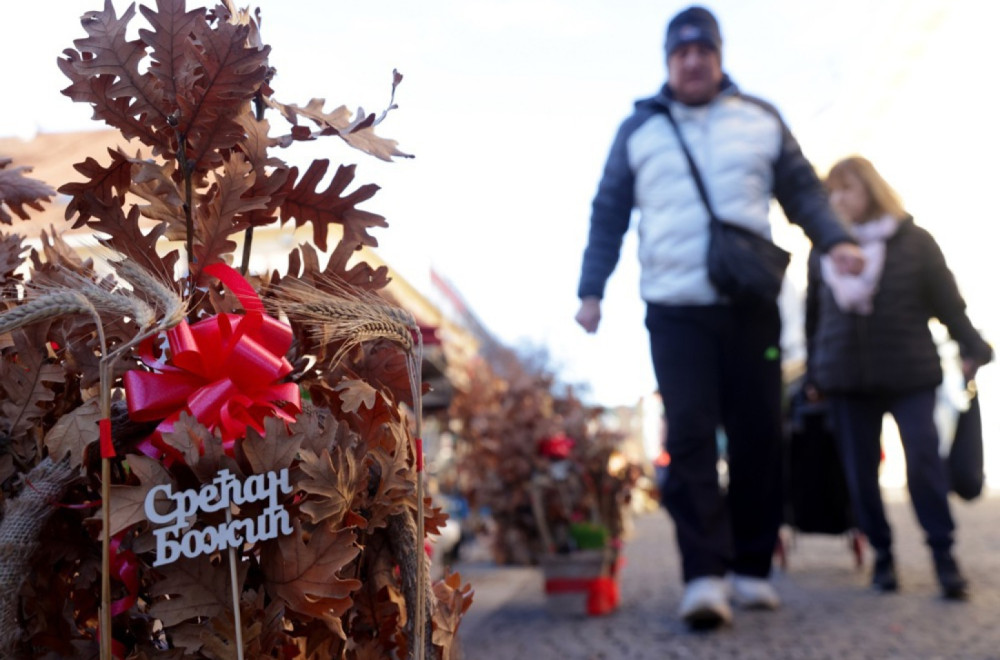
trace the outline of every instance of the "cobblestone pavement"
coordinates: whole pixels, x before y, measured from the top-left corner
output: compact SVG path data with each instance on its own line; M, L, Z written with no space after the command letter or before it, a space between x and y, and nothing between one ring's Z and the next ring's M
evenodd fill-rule
M857 569L846 537L788 533L787 568L774 570L774 582L784 602L777 612L736 611L733 626L712 632L689 632L675 615L681 593L678 559L669 518L662 512L639 514L625 549L625 564L620 575L621 606L614 614L598 617L558 616L547 611L541 574L536 567L497 567L487 562L459 564L455 567L477 592L459 630L462 660L524 660L805 659L980 660L1000 658L1000 494L995 491L970 504L953 498L952 507L958 526L956 555L972 585L972 598L966 603L940 599L929 555L905 492L887 492L887 513L893 526L901 591L895 594L878 594L868 587L870 552L865 555L866 567Z

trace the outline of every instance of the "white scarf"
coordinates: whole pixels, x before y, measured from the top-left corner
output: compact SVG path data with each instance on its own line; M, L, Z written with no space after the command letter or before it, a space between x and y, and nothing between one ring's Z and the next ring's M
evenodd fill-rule
M873 301L884 266L886 242L899 228L899 220L889 215L885 215L878 219L854 225L850 230L858 241L865 258L865 264L861 274L855 275L838 273L830 257L826 255L821 257L821 270L823 279L830 289L837 305L842 311L866 315L872 312Z

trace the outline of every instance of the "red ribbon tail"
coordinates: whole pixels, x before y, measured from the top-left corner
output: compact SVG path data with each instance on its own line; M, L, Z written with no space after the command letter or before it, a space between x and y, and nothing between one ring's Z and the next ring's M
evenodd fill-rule
M217 262L207 265L202 269L206 274L216 277L231 290L244 307L247 313L255 312L264 313L264 307L256 291L237 270L221 262Z
M125 596L112 602L111 607L112 616L116 616L130 609L138 601L139 589L138 570L139 566L137 556L130 550L121 550L122 533L120 533L111 539L112 564L111 569L113 575L124 585L126 592Z
M111 430L111 422L110 418L104 418L99 420L100 440L100 450L102 459L115 458L116 454L113 444Z

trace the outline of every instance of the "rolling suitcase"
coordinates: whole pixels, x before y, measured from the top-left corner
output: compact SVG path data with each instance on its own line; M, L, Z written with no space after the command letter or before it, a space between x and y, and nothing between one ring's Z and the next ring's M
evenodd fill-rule
M798 388L791 398L788 413L788 428L786 450L786 524L796 532L846 536L857 566L862 565L863 537L855 527L846 480L835 437L830 425L825 402L808 400L802 388ZM787 560L783 546L779 551L779 559L783 565Z

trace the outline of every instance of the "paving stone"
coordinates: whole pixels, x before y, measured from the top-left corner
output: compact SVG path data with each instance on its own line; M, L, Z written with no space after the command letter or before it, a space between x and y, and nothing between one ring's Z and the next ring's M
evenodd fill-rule
M894 530L900 591L894 594L879 594L868 588L870 553L865 556L865 567L857 568L846 536L784 533L788 541L787 568L774 570L773 581L784 602L776 612L736 610L733 626L707 633L690 632L675 615L681 594L680 569L670 518L660 511L637 515L625 549L625 563L620 576L621 605L615 613L599 617L557 616L547 610L540 569L529 567L495 567L489 561L455 566L477 592L459 631L462 660L759 660L1000 660L1000 524L1000 493L993 492L970 504L954 499L951 504L958 525L956 555L973 588L969 602L948 602L939 597L930 557L905 493L887 491L887 513Z

